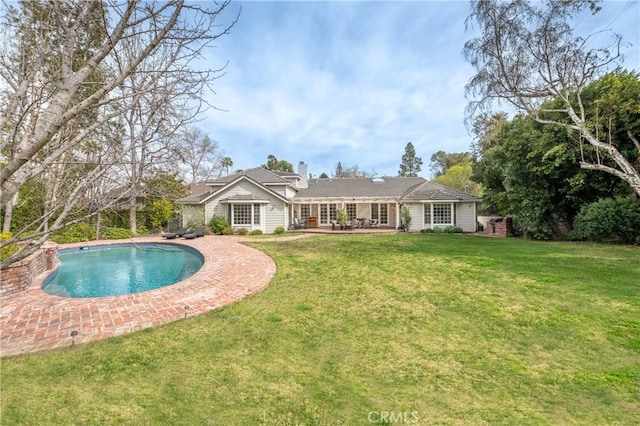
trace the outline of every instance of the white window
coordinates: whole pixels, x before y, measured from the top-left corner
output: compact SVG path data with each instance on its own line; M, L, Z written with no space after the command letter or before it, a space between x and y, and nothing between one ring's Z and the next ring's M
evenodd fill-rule
M349 219L350 220L356 219L357 213L357 205L354 203L347 203L346 206L347 211Z
M260 225L261 221L261 215L260 208L260 204L254 204L253 207L253 224L256 225Z
M304 219L303 220L309 217L310 215L310 204L301 204L300 207L300 219Z
M326 204L321 204L320 207L320 223L326 224L327 222L328 224L328 205Z
M380 204L380 213L379 222L382 224L387 224L388 222L388 205L386 204Z
M424 205L424 224L428 226L437 225L453 225L454 209L452 203L432 203Z
M232 226L243 226L260 225L261 221L261 204L234 204L231 206L232 218Z
M433 224L453 224L452 204L447 203L447 204L442 203L440 204L433 204Z
M379 205L376 203L372 203L371 206L371 219L379 219L379 213L378 208L379 210Z
M335 204L329 204L329 216L330 220L337 220L337 205Z
M248 204L233 204L233 225L251 225L252 213L252 205Z

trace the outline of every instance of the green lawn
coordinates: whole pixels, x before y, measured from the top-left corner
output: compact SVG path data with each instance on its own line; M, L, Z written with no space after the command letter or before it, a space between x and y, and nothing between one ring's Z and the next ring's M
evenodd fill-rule
M107 341L35 355L2 360L2 425L68 424L281 425L402 423L422 424L637 424L640 411L640 248L566 243L547 243L510 239L489 239L457 235L330 235L289 242L256 241L252 245L274 257L279 269L270 286L260 294L208 314Z

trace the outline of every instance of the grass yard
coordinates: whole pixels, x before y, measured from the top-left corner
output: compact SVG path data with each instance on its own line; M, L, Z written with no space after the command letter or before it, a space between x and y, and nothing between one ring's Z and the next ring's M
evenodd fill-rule
M275 258L279 270L269 287L258 295L210 313L149 330L80 347L2 360L1 425L25 424L315 425L396 423L423 424L638 424L640 409L640 249L632 247L482 238L457 235L330 235L289 242L257 241L251 244Z

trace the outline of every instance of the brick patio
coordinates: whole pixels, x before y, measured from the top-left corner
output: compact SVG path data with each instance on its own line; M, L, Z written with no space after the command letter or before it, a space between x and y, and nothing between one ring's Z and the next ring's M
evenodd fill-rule
M155 290L130 295L98 298L68 298L50 295L40 289L42 282L51 271L41 274L25 292L0 299L0 356L4 357L67 346L72 344L71 331L78 331L74 344L80 344L120 335L163 324L189 316L200 314L231 303L258 292L266 287L275 273L276 267L272 259L259 251L241 244L242 240L236 237L207 236L191 240L177 239L170 242L191 246L199 250L205 258L204 266L193 276L176 284ZM135 242L162 242L161 237L145 237L128 240ZM111 242L101 241L63 246L67 247L106 244Z

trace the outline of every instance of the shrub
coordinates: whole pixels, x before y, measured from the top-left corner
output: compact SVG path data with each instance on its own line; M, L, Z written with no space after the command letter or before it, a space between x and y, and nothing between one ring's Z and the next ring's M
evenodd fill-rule
M408 207L404 206L401 211L401 215L402 219L403 229L407 232L409 231L412 219L412 217L410 211Z
M583 207L576 218L574 230L570 234L569 239L598 241L611 240L619 241L625 243L636 243L640 242L640 201L632 198L617 198L615 199L603 199Z
M463 232L461 228L458 227L453 225L449 225L443 229L443 232L448 233L461 233Z
M209 224L212 232L215 235L230 235L233 233L233 229L229 234L226 230L230 228L229 224L224 216L213 216L211 219Z
M247 228L242 227L237 229L236 232L239 235L247 235L249 233L247 229Z
M83 223L79 223L68 226L52 235L51 240L57 243L62 244L80 242L95 240L96 236L95 229L91 225Z
M343 226L346 225L346 224L349 219L348 211L344 206L343 208L337 209L336 214L338 223Z
M234 229L232 227L228 226L224 228L221 233L223 235L233 235L234 233Z
M248 234L251 235L261 235L264 233L261 230L257 229L253 230Z
M436 227L434 228L429 228L423 229L419 232L426 234L437 233L442 233L442 228Z
M18 244L12 244L2 247L0 250L0 260L5 261L3 260L7 259L17 252L18 248ZM0 240L9 240L13 237L11 232L4 232L0 234Z
M205 223L204 210L200 211L198 211L198 212L191 215L188 220L186 226L191 229L203 228L205 227Z
M103 237L106 239L126 239L131 238L135 235L128 229L122 228L107 228L103 233Z
M281 235L285 233L285 231L284 227L280 226L279 226L274 230L274 234Z
M149 223L152 229L158 229L165 225L175 212L176 208L174 202L165 197L163 197L156 199L148 200L146 204L145 209Z

